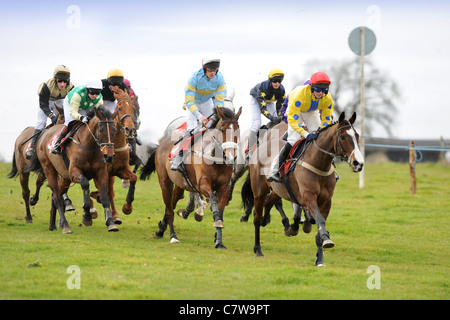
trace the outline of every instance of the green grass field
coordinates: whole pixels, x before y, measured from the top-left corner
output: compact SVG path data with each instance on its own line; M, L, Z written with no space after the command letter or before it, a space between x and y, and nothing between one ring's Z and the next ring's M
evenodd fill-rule
M314 267L316 248L314 238L317 229L313 225L313 232L289 238L284 235L280 215L273 209L271 224L261 230L263 258L257 258L253 252L254 230L252 219L247 223L240 223L239 218L242 213L240 195L241 180L236 188L233 200L224 212L224 243L229 250L214 250L214 231L211 212L207 208L204 221L199 223L191 216L187 221L176 216L175 223L180 244L169 244L168 231L163 239L153 238L158 221L162 219L164 208L156 174L145 182L138 181L133 213L128 216L121 214L123 222L118 233L107 233L100 204L96 204L100 216L91 228L81 225L82 213L81 189L76 185L68 192L78 210L66 214L75 233L64 236L60 230L49 232L50 188L44 187L38 204L32 208L33 224L25 224L25 212L19 179L6 179L11 164L0 164L0 299L281 299L450 299L449 265L450 187L450 169L439 164L417 163L417 194L410 194L409 164L385 163L365 165L365 189L359 189L358 174L353 174L346 164L340 164L337 169L341 177L337 185L327 227L336 246L325 252L325 268ZM127 193L116 179L116 203L120 209ZM79 268L79 282L71 282L73 275L66 270L74 265ZM80 289L69 289L67 283L80 283ZM368 284L381 284L379 289L368 289ZM292 209L285 203L287 215L292 218ZM30 188L34 192L34 177ZM374 266L379 272L372 273Z

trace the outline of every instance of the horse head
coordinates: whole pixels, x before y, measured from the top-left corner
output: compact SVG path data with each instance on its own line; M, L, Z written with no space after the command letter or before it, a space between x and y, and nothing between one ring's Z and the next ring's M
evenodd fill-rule
M127 137L130 138L136 136L136 130L134 124L134 105L132 100L126 92L120 89L116 89L118 90L113 91L115 99L117 100L117 104L114 111L112 118L114 119L118 118L118 122L116 123L117 127L120 127L119 133L124 132Z
M353 126L355 122L356 118L356 113L355 111L349 120L345 120L345 112L342 112L339 118L337 131L336 142L336 151L351 167L354 172L359 172L363 170L364 160L362 154L359 148L359 135Z
M106 108L100 107L98 108L94 108L95 115L98 119L94 132L94 138L97 144L100 148L103 154L106 163L111 163L114 158L114 139L116 128L112 117L110 112ZM91 122L95 120L95 117L89 121Z
M223 151L223 156L225 160L225 165L234 165L237 157L238 151L239 127L238 120L240 116L242 111L242 107L241 106L236 114L231 110L226 108L217 108L217 114L219 118L219 121L216 128L221 131L222 135L222 141L221 148Z

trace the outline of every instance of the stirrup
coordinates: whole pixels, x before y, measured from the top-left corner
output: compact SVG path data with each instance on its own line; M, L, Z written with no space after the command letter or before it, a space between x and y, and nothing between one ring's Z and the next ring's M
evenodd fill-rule
M55 145L50 151L52 154L61 155L62 153L61 145L57 145L57 146Z
M36 150L33 148L29 146L26 151L25 153L25 157L28 161L29 160L33 159L36 155Z
M278 171L274 174L270 173L267 177L266 180L269 182L279 182L277 183L281 182L281 177L279 172Z

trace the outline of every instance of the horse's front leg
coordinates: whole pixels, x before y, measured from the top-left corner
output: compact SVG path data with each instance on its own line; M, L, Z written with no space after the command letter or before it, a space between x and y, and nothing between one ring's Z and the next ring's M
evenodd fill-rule
M314 217L315 221L318 228L318 232L316 236L316 241L317 249L316 260L315 262L316 266L323 266L323 249L328 248L333 248L335 244L331 241L329 233L325 227L326 221L319 209L316 202L316 197L311 193L305 193L305 197L304 197L307 210ZM327 216L328 212L325 213ZM331 201L330 204L331 207Z
M225 184L217 190L218 206L218 215L217 213L218 218L222 220L222 222L221 226L216 227L215 242L215 248L220 249L228 249L223 244L222 234L223 230L223 214L226 206L228 202L229 192L229 185Z
M115 181L115 177L113 176L109 176L108 183L108 187L107 191L108 195L108 198L110 202L110 206L112 214L112 220L113 218L115 224L118 225L122 224L122 222L118 215L118 213L116 209L114 200L115 196L114 185Z
M131 214L133 210L132 202L134 201L135 187L137 181L137 177L136 174L132 172L130 167L128 167L126 172L127 178L125 179L128 179L130 183L130 187L129 187L126 199L126 203L124 204L122 208L122 212L127 215Z
M110 179L109 175L105 167L105 170L100 170L97 175L97 180L99 183L100 189L99 189L101 201L102 205L104 209L106 225L109 232L115 232L119 230L114 220L112 215L110 201L109 202L108 185Z

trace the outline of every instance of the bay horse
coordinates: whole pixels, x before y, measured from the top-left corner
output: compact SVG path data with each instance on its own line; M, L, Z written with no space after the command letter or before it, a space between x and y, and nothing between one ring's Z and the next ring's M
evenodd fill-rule
M61 125L55 126L45 131L36 146L37 158L48 181L48 185L52 191L52 205L49 230L56 230L55 222L56 214L56 209L58 209L64 233L69 233L73 232L66 219L61 195L68 189L71 182L80 184L83 192L83 208L85 212L83 216L83 225L88 226L92 225L92 217L90 213L89 180L96 179L100 187L101 199L105 214L105 218L108 231L119 231L113 220L107 192L108 186L108 174L106 164L114 159L114 138L116 129L110 112L102 107L93 109L95 116L86 123L76 123L74 127L79 125L76 132L64 146L63 155L55 155L50 152L53 141L61 129Z
M26 212L26 216L25 218L27 223L32 223L33 219L31 215L30 206L36 205L39 199L40 190L46 179L46 178L39 164L31 159L31 160L26 159L25 152L26 154L27 142L31 139L34 132L34 127L26 127L19 135L16 139L13 155L11 172L6 176L9 178L13 178L19 175L20 182L22 189L22 197L24 201ZM30 198L29 177L31 172L35 172L37 175L35 186L36 185L35 193ZM65 211L70 211L75 210L70 199L64 194L67 197L64 199L65 205ZM64 113L58 106L57 109L59 114L57 124L64 124ZM52 126L51 124L44 129L45 131Z
M188 192L189 194L188 202L185 208L180 209L176 212L181 218L187 219L191 213L195 210L195 220L199 222L202 221L204 214L204 209L208 206L202 195L196 192ZM166 138L170 138L178 140L181 135L177 133L182 127L186 125L187 117L185 116L181 116L173 120L172 120L166 128L161 138L159 139L159 143ZM224 107L231 110L235 113L235 108L233 102L235 94L234 88L227 91L224 102ZM239 151L237 157L235 164L235 169L233 173L231 181L233 182L233 178L237 169L240 165L241 158L242 158ZM231 199L231 193L233 189L231 187L230 191L229 202ZM239 139L238 146L242 145L241 144L241 139ZM238 152L240 149L238 147Z
M338 121L319 130L317 139L306 145L292 172L284 177L284 183L267 182L266 178L269 173L272 160L279 152L284 142L282 138L285 130L275 130L283 124L280 124L270 131L266 140L258 147L260 155L267 155L268 159L260 159L255 163L250 163L250 174L251 190L242 191L243 197L254 197L254 215L255 237L254 251L257 256L263 256L260 241L260 229L263 219L263 210L265 206L272 205L281 198L296 203L304 208L307 221L316 224L318 228L316 239L317 252L315 262L315 266L323 266L323 249L335 247L325 226L327 218L330 212L332 198L336 183L336 178L333 167L333 160L337 157L346 161L354 172L360 172L364 164L364 160L358 146L359 136L353 125L356 119L356 112L349 120L345 119L344 111L339 117ZM276 146L274 151L272 146ZM273 191L269 193L271 187Z
M215 108L218 118L218 122L214 129L205 129L199 139L194 140L190 153L185 156L186 175L188 180L179 172L170 170L171 163L169 159L169 155L173 149L178 147L171 138L162 139L157 147L150 152L150 156L147 162L141 169L141 179L147 179L153 171L157 172L165 207L165 213L162 221L158 223L159 229L155 234L156 237L161 238L169 225L171 243L179 242L174 229L174 209L178 201L182 196L185 190L202 194L210 205L214 221L212 226L216 228L215 241L215 248L226 249L222 242L223 214L228 199L229 185L236 158L237 144L239 133L238 119L242 112L242 108L235 114L231 109L223 108Z
M107 164L107 168L109 177L108 194L113 218L116 224L121 224L122 222L118 215L114 201L115 194L114 189L115 176L120 178L129 180L130 184L125 203L122 208L122 212L128 215L132 213L133 208L132 203L134 200L135 187L137 180L136 174L131 170L130 163L130 154L128 142L128 138L134 137L136 134L134 123L134 105L131 99L127 93L121 89L117 89L113 94L117 102L114 112L112 116L117 130L114 140L114 151L115 155L113 161ZM91 192L91 197L99 200L101 199L98 191ZM96 211L91 202L91 214ZM94 179L95 184L99 189L98 181Z

